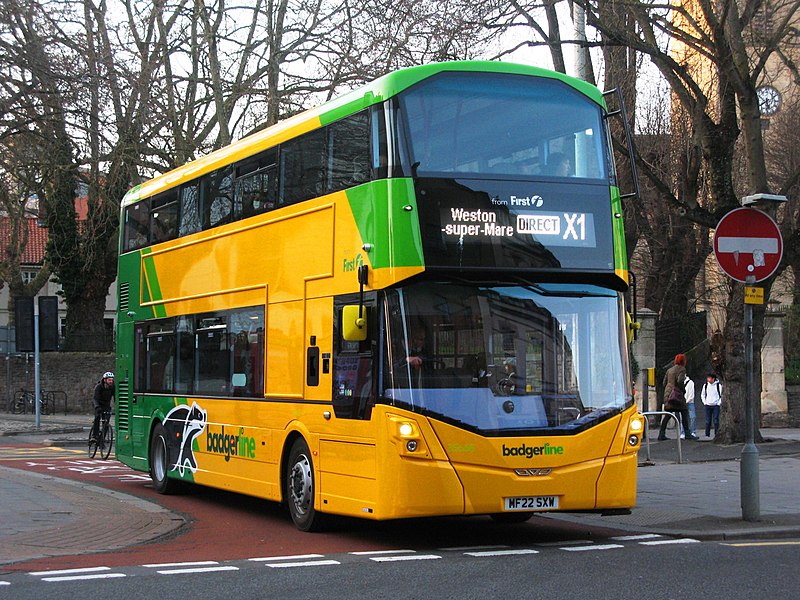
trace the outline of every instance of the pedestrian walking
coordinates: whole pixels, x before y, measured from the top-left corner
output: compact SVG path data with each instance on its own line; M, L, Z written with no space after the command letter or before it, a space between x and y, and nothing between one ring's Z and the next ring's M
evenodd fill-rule
M698 439L696 432L696 418L695 395L696 391L694 381L686 375L685 383L685 400L686 400L689 417L689 426L688 431L690 439ZM682 427L681 439L684 439L687 433L686 428Z
M713 420L714 435L717 435L719 428L719 419L721 407L723 388L721 383L715 373L709 373L703 386L701 392L701 400L704 405L705 411L705 438L710 437L710 430Z
M690 430L686 438L695 440L699 438L691 433L691 429L685 393L686 371L686 358L684 354L676 354L674 364L666 373L664 379L664 410L671 412L679 416L684 428ZM662 418L658 439L662 441L667 439L666 430L668 419ZM678 436L681 431L678 427Z

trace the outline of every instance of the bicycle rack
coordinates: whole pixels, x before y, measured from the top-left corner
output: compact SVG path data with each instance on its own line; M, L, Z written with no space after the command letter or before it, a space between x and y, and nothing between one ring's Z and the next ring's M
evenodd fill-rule
M678 464L682 464L682 455L680 433L680 421L677 415L671 412L665 411L650 411L640 413L646 418L653 415L665 415L670 417L675 420L676 425L678 460ZM650 441L649 420L648 422L648 427L646 430L646 445L647 453L646 460L651 463L650 450Z

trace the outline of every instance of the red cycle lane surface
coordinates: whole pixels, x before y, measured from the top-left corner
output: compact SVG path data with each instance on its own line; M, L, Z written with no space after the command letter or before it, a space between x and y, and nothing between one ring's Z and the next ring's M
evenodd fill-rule
M261 557L366 551L502 545L513 546L567 539L583 539L614 532L587 532L585 528L543 519L535 519L527 524L508 526L499 525L485 517L424 519L383 522L375 522L356 519L335 519L324 533L302 533L295 528L286 510L277 503L201 486L191 486L185 494L171 496L158 494L153 488L146 473L136 472L115 460L92 460L77 456L73 458L32 458L28 460L0 460L6 466L84 482L120 492L155 503L184 517L187 523L171 534L148 543L107 552L50 557L4 566L5 570L25 571L67 569L101 565L110 567L175 562L236 560ZM120 510L125 510L125 504L120 502Z

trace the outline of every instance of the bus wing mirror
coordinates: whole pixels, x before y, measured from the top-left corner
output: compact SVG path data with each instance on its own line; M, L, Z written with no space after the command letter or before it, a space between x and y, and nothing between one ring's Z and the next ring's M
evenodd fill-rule
M367 338L367 308L362 305L347 305L343 307L341 322L342 336L345 341L365 341Z

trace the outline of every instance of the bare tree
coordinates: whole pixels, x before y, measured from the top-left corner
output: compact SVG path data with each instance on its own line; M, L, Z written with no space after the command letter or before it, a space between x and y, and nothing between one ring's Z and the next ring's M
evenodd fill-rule
M758 47L748 41L748 32L761 3L724 0L714 3L703 0L684 4L643 2L636 0L626 0L620 3L629 19L616 19L603 8L604 2L583 1L591 25L601 32L608 43L630 48L647 55L668 83L681 115L688 125L684 159L673 180L665 181L654 172L645 170L673 210L682 213L702 227L713 228L724 213L738 206L741 193L770 192L756 87L764 73L768 60L792 33L791 26L800 6L796 0L783 0L784 19L774 25L768 42ZM727 308L725 372L728 389L720 440L724 442L742 441L744 437L745 375L742 317L743 285L732 285L732 293ZM743 180L737 184L736 154L740 137L744 164ZM763 311L756 311L755 343L758 349L763 335ZM756 381L760 381L760 367L756 364Z

